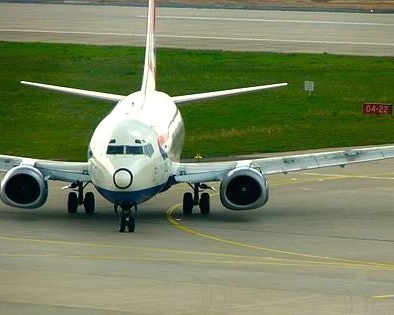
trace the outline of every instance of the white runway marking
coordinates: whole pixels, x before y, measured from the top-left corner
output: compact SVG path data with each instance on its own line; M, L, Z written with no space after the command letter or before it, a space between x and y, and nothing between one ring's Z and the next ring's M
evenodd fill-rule
M189 20L197 20L202 21L200 20L213 21L222 21L245 22L272 23L286 23L309 24L316 24L339 25L347 25L370 26L389 26L394 27L394 23L387 23L365 22L361 22L339 21L329 21L307 20L281 19L269 19L247 18L231 18L209 17L187 16L158 16L159 19ZM137 16L140 18L146 18L146 16Z
M159 38L190 39L203 40L238 41L253 42L267 42L288 43L311 44L344 45L385 46L390 47L394 47L394 43L368 42L339 41L331 41L309 40L301 40L281 39L259 38L245 38L233 37L211 36L197 36L165 34L160 34L156 36ZM145 37L145 34L131 33L97 32L73 31L65 31L43 30L34 30L12 29L0 29L0 32L29 33L55 34L70 35L82 35L105 36L114 36L137 37Z

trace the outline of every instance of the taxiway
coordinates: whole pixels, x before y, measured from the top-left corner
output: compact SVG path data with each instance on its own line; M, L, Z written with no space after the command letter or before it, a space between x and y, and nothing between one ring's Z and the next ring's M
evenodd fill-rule
M132 234L117 233L117 221L110 204L101 199L97 200L97 214L88 218L83 212L71 217L66 211L66 192L60 190L61 185L54 183L50 188L50 200L42 209L33 211L11 209L1 205L0 218L0 308L8 314L24 312L43 313L55 312L70 313L169 313L176 314L219 313L344 314L388 314L394 311L394 259L392 227L394 223L393 208L394 160L348 167L343 170L338 168L270 177L271 199L267 206L257 211L233 212L224 210L216 195L212 199L212 214L208 217L182 215L179 201L187 186L180 185L141 206L138 214L136 232Z

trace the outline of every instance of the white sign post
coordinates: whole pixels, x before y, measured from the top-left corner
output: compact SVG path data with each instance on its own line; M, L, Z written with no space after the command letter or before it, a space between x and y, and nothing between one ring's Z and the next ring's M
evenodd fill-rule
M309 92L309 97L313 91L314 92L315 87L314 85L314 81L305 81L304 84L304 90L308 92Z

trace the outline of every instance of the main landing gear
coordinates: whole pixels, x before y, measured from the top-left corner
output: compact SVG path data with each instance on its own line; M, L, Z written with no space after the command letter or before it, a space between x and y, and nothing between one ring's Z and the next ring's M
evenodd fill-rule
M191 215L193 211L193 207L199 205L201 215L209 215L210 211L210 195L205 192L200 195L199 194L207 189L215 190L213 188L208 186L209 185L199 183L195 183L194 185L189 184L192 189L193 189L193 193L189 192L185 193L183 197L183 214L187 216Z
M69 214L73 214L77 213L78 208L80 205L84 205L85 213L89 215L94 214L95 210L95 198L93 192L87 192L84 197L83 189L89 184L89 182L84 185L83 182L76 182L65 188L70 188L74 190L68 194L67 206Z
M134 232L135 228L135 217L134 217L131 209L132 205L128 204L124 204L116 203L114 206L114 210L115 212L118 216L118 231L123 233L124 232ZM138 206L134 205L134 212L137 212L137 207ZM119 206L121 207L121 211L119 213L118 209L118 205Z

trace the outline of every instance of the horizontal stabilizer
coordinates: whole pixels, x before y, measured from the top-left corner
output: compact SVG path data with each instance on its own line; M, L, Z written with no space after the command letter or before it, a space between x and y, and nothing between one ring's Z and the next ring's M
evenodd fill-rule
M63 93L95 99L114 102L118 102L125 98L125 97L126 96L107 93L98 92L86 90L58 86L39 83L30 82L26 81L22 81L19 83L23 84L40 88L46 89Z
M218 91L202 93L179 96L172 97L172 100L178 105L179 105L195 101L198 101L210 99L220 98L228 96L244 94L258 91L272 89L281 87L289 85L287 83L280 83L276 84L258 86L234 89Z

